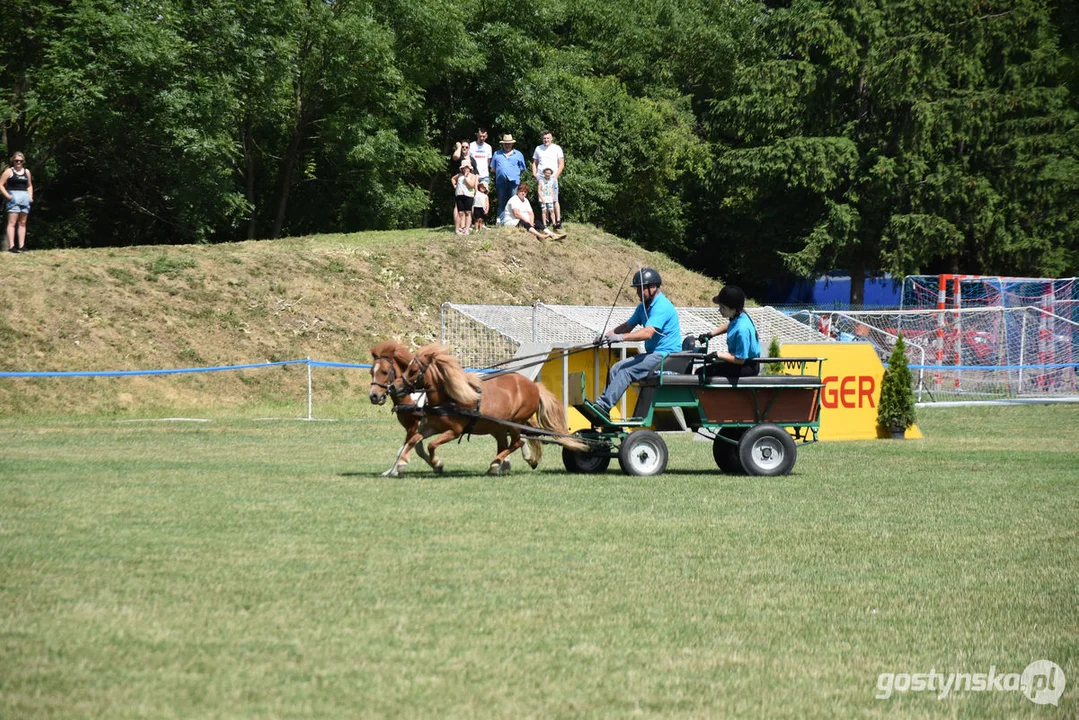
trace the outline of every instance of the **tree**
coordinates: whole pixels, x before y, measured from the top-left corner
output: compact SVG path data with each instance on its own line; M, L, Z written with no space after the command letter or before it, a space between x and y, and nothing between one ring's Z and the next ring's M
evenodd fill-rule
M900 333L889 359L888 367L885 371L881 384L881 390L878 406L877 424L887 430L905 430L911 427L916 421L915 399L913 389L913 377L909 368L906 356L906 343Z
M860 303L865 270L888 270L897 276L943 265L972 273L1056 272L1068 263L1059 249L1074 237L1075 117L1067 106L1067 91L1057 83L1057 45L1046 1L982 2L973 8L947 0L826 2L795 0L790 6L764 10L760 18L762 41L737 70L734 94L715 100L716 120L708 125L717 152L712 186L718 199L705 207L704 231L716 246L753 249L735 257L759 285L779 265L801 275L844 266L853 276L851 303Z

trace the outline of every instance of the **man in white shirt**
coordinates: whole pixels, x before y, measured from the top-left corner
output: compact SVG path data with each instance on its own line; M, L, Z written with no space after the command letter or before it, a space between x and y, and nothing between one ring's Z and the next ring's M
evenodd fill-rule
M549 238L560 241L564 239L567 235L554 233L550 228L546 228L540 223L536 228L534 212L527 197L529 189L528 184L522 183L518 185L516 194L508 201L506 209L506 218L504 222L505 226L518 226L540 239Z
M479 182L490 185L490 162L493 152L493 147L486 142L488 131L484 128L478 128L476 135L477 139L469 144L470 155L475 161L477 172Z
M553 134L546 130L541 133L542 144L535 148L532 158L532 173L537 180L543 177L544 168L552 168L553 176L556 182L564 170L565 162L563 150L559 145L553 143ZM561 216L559 200L556 194L554 201L554 229L561 229Z

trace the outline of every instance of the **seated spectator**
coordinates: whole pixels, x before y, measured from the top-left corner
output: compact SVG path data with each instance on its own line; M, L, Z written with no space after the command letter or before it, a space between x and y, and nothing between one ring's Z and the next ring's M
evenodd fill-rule
M510 226L519 226L540 239L549 238L556 240L562 240L567 236L563 234L558 234L543 225L542 221L536 223L535 216L527 196L530 188L527 184L522 183L517 186L516 193L507 203L505 225Z

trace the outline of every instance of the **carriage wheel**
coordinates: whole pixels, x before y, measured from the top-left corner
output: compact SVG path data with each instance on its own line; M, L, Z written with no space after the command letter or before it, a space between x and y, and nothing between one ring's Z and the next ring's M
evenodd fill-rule
M788 474L795 464L797 449L793 438L782 428L773 424L761 424L748 429L739 443L738 454L746 473L755 476L775 476Z
M572 473L599 474L607 471L611 459L607 448L598 451L588 452L581 452L562 447L562 454L563 463L567 471Z
M746 471L739 456L739 442L746 432L746 428L721 428L717 433L713 443L713 457L720 470L726 474L733 475L745 475ZM726 441L719 436L735 441L732 443Z
M635 476L651 476L663 473L666 469L668 458L668 449L663 439L658 433L648 430L639 430L629 434L622 442L619 452L619 463L624 473Z

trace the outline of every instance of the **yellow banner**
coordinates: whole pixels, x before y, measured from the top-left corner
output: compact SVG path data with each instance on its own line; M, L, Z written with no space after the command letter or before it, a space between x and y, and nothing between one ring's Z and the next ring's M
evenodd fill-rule
M822 378L824 382L819 437L820 441L835 440L871 439L889 437L889 432L877 427L877 406L884 369L873 347L864 343L824 343L820 344L783 344L781 350L781 357L826 357ZM915 425L906 430L906 438L923 438L919 428ZM817 373L816 363L807 366L806 372Z

